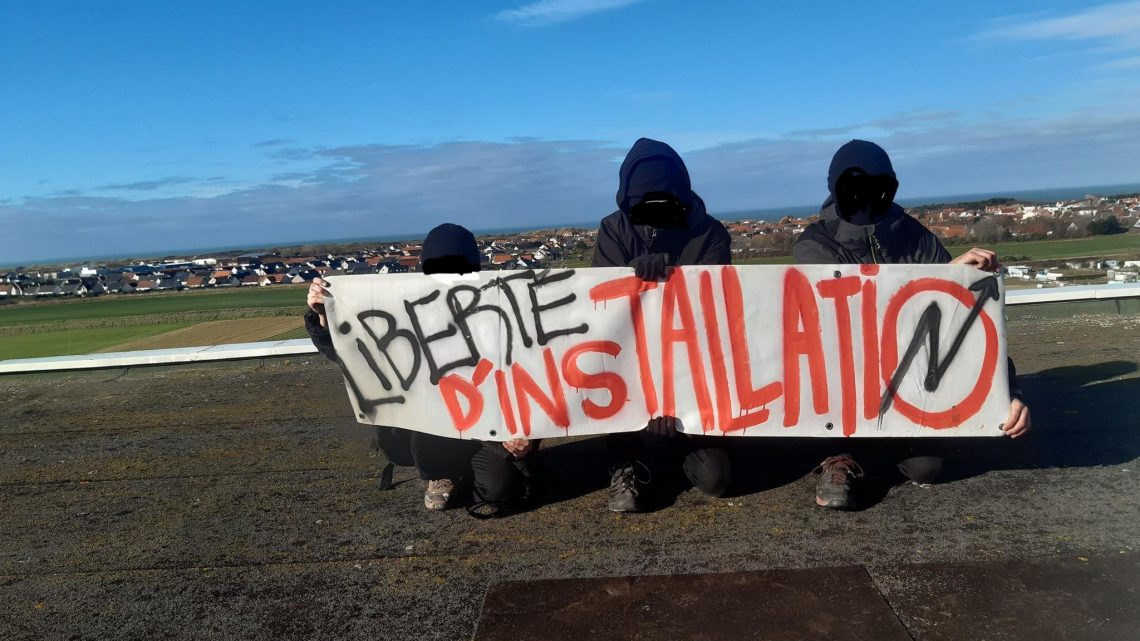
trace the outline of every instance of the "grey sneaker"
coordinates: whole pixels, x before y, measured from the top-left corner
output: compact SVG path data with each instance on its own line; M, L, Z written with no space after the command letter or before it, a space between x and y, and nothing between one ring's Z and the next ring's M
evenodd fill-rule
M820 476L817 482L816 495L816 502L819 506L831 509L845 510L854 508L855 504L853 493L853 482L864 475L863 469L853 459L850 455L843 454L825 459L816 469Z
M437 480L429 480L424 494L424 505L428 510L437 511L444 510L447 506L450 496L454 489L454 485L452 481L448 479L439 479Z
M632 462L611 468L611 479L608 509L613 512L641 512L642 506L639 499L641 488L648 485L651 479L648 468L640 462ZM644 473L639 476L639 472Z

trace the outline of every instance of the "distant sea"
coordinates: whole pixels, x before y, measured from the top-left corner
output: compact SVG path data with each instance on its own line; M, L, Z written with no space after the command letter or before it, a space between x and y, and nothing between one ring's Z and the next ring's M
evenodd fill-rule
M1140 193L1140 183L1009 191L903 198L896 201L901 206L910 207L943 203L977 202L995 198L1010 198L1024 202L1052 202L1080 199L1088 195L1107 196L1132 193ZM820 210L821 203L807 205L724 212L714 214L717 218L728 221L743 220L777 220L788 215L799 217L813 215Z
M64 257L28 262L27 265L60 265L172 256L185 257L206 255L225 252L262 250L273 247L286 247L304 245L373 243L393 242L423 239L428 229L416 233L318 239L285 240L263 246L222 246L149 250L109 255L95 255ZM905 198L896 201L902 206L909 207L941 203L972 202L996 198L1012 198L1020 201L1049 202L1080 199L1087 195L1108 196L1140 192L1140 183L1009 191ZM730 221L745 220L778 220L786 216L802 217L818 213L820 203L711 213L720 220ZM540 226L521 226L471 229L477 236L516 233L538 229L577 228L595 228L600 219L551 223ZM0 267L11 269L15 265L4 265Z

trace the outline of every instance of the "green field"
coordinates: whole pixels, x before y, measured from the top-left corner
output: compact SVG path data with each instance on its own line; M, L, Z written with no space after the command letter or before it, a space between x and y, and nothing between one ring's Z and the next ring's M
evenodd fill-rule
M778 265L791 264L794 262L792 256L779 256L759 257L736 259L733 260L733 264L742 265Z
M26 358L33 358L77 354L85 354L130 340L161 334L188 326L188 323L158 323L153 325L125 327L100 327L55 331L29 335L7 336L0 337L0 360Z
M294 308L304 310L307 286L296 285L259 288L240 288L204 291L113 295L81 300L23 303L0 307L0 327L74 320L99 320L138 316L161 316L180 313L261 308Z
M1006 256L1016 257L1020 260L1052 260L1093 256L1098 257L1107 257L1123 254L1140 254L1140 234L1128 233L1069 240L1007 242L985 247L998 252L999 257ZM969 249L971 245L957 245L949 248L954 256L960 255Z
M974 246L981 246L996 251L1005 264L1009 264L1013 256L1019 261L1054 260L1084 257L1101 257L1105 258L1121 255L1140 255L1140 234L1130 233L1069 240L1006 242L993 245L956 245L947 247L953 256L961 255ZM777 264L793 264L792 256L776 256L774 257L735 259L734 264L754 265Z
M113 295L80 300L26 302L0 307L0 360L90 353L102 349L217 319L302 314L305 304L306 286L278 286L266 288L239 288L219 290ZM289 338L305 336L303 330L287 332Z

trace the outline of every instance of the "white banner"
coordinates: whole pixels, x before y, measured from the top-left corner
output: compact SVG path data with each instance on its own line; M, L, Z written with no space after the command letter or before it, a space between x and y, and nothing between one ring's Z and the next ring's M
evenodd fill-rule
M624 268L484 272L464 275L395 274L330 277L329 323L351 401L360 422L389 425L451 437L496 440L557 437L637 430L653 416L677 416L685 433L746 436L998 436L1009 409L1002 280L969 267L940 265L678 267L665 282L644 282Z

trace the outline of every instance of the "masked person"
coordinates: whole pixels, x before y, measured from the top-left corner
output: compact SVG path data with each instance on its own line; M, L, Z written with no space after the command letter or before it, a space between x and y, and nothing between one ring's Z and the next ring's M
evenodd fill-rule
M534 454L538 441L516 439L501 443L463 440L386 426L378 426L379 446L389 461L381 476L382 489L390 486L393 465L413 465L426 484L423 503L428 510L444 510L448 505L460 479L470 470L473 477L475 503L470 512L475 516L504 516L530 496ZM460 274L480 271L481 258L473 233L458 225L443 224L431 230L423 243L420 260L421 271L425 274L441 273ZM315 279L309 291L305 324L312 341L321 353L332 360L337 359L324 308L324 301L332 289L327 281Z
M706 213L704 202L692 189L688 172L680 156L664 142L641 138L629 151L619 171L619 185L616 197L618 210L602 220L592 263L594 267L633 267L637 276L646 280L664 280L673 265L725 265L731 262L730 237L724 226ZM731 465L721 437L687 436L677 431L677 418L668 416L653 417L642 431L610 434L606 437L611 476L609 509L618 513L643 510L642 491L652 480L657 462L674 454L683 458L682 469L694 486L711 496L722 496L727 491L731 478Z
M969 265L984 271L995 271L1000 268L997 255L989 250L974 248L954 260L937 237L893 201L899 185L888 154L873 142L852 140L839 148L831 161L827 181L830 195L824 203L818 220L806 228L794 244L793 253L796 264L936 264L945 263ZM863 476L863 469L848 452L824 460L816 469L821 473L817 483L816 504L826 508L847 509L855 508L854 483ZM876 446L894 451L898 471L909 480L921 484L934 483L944 466L942 457L932 453L937 444L925 439L903 439L887 445L876 438ZM1006 435L1016 438L1026 433L1031 427L1029 411L1016 384L1015 370L1011 359L1008 364L1011 404L1009 416L1002 428Z

